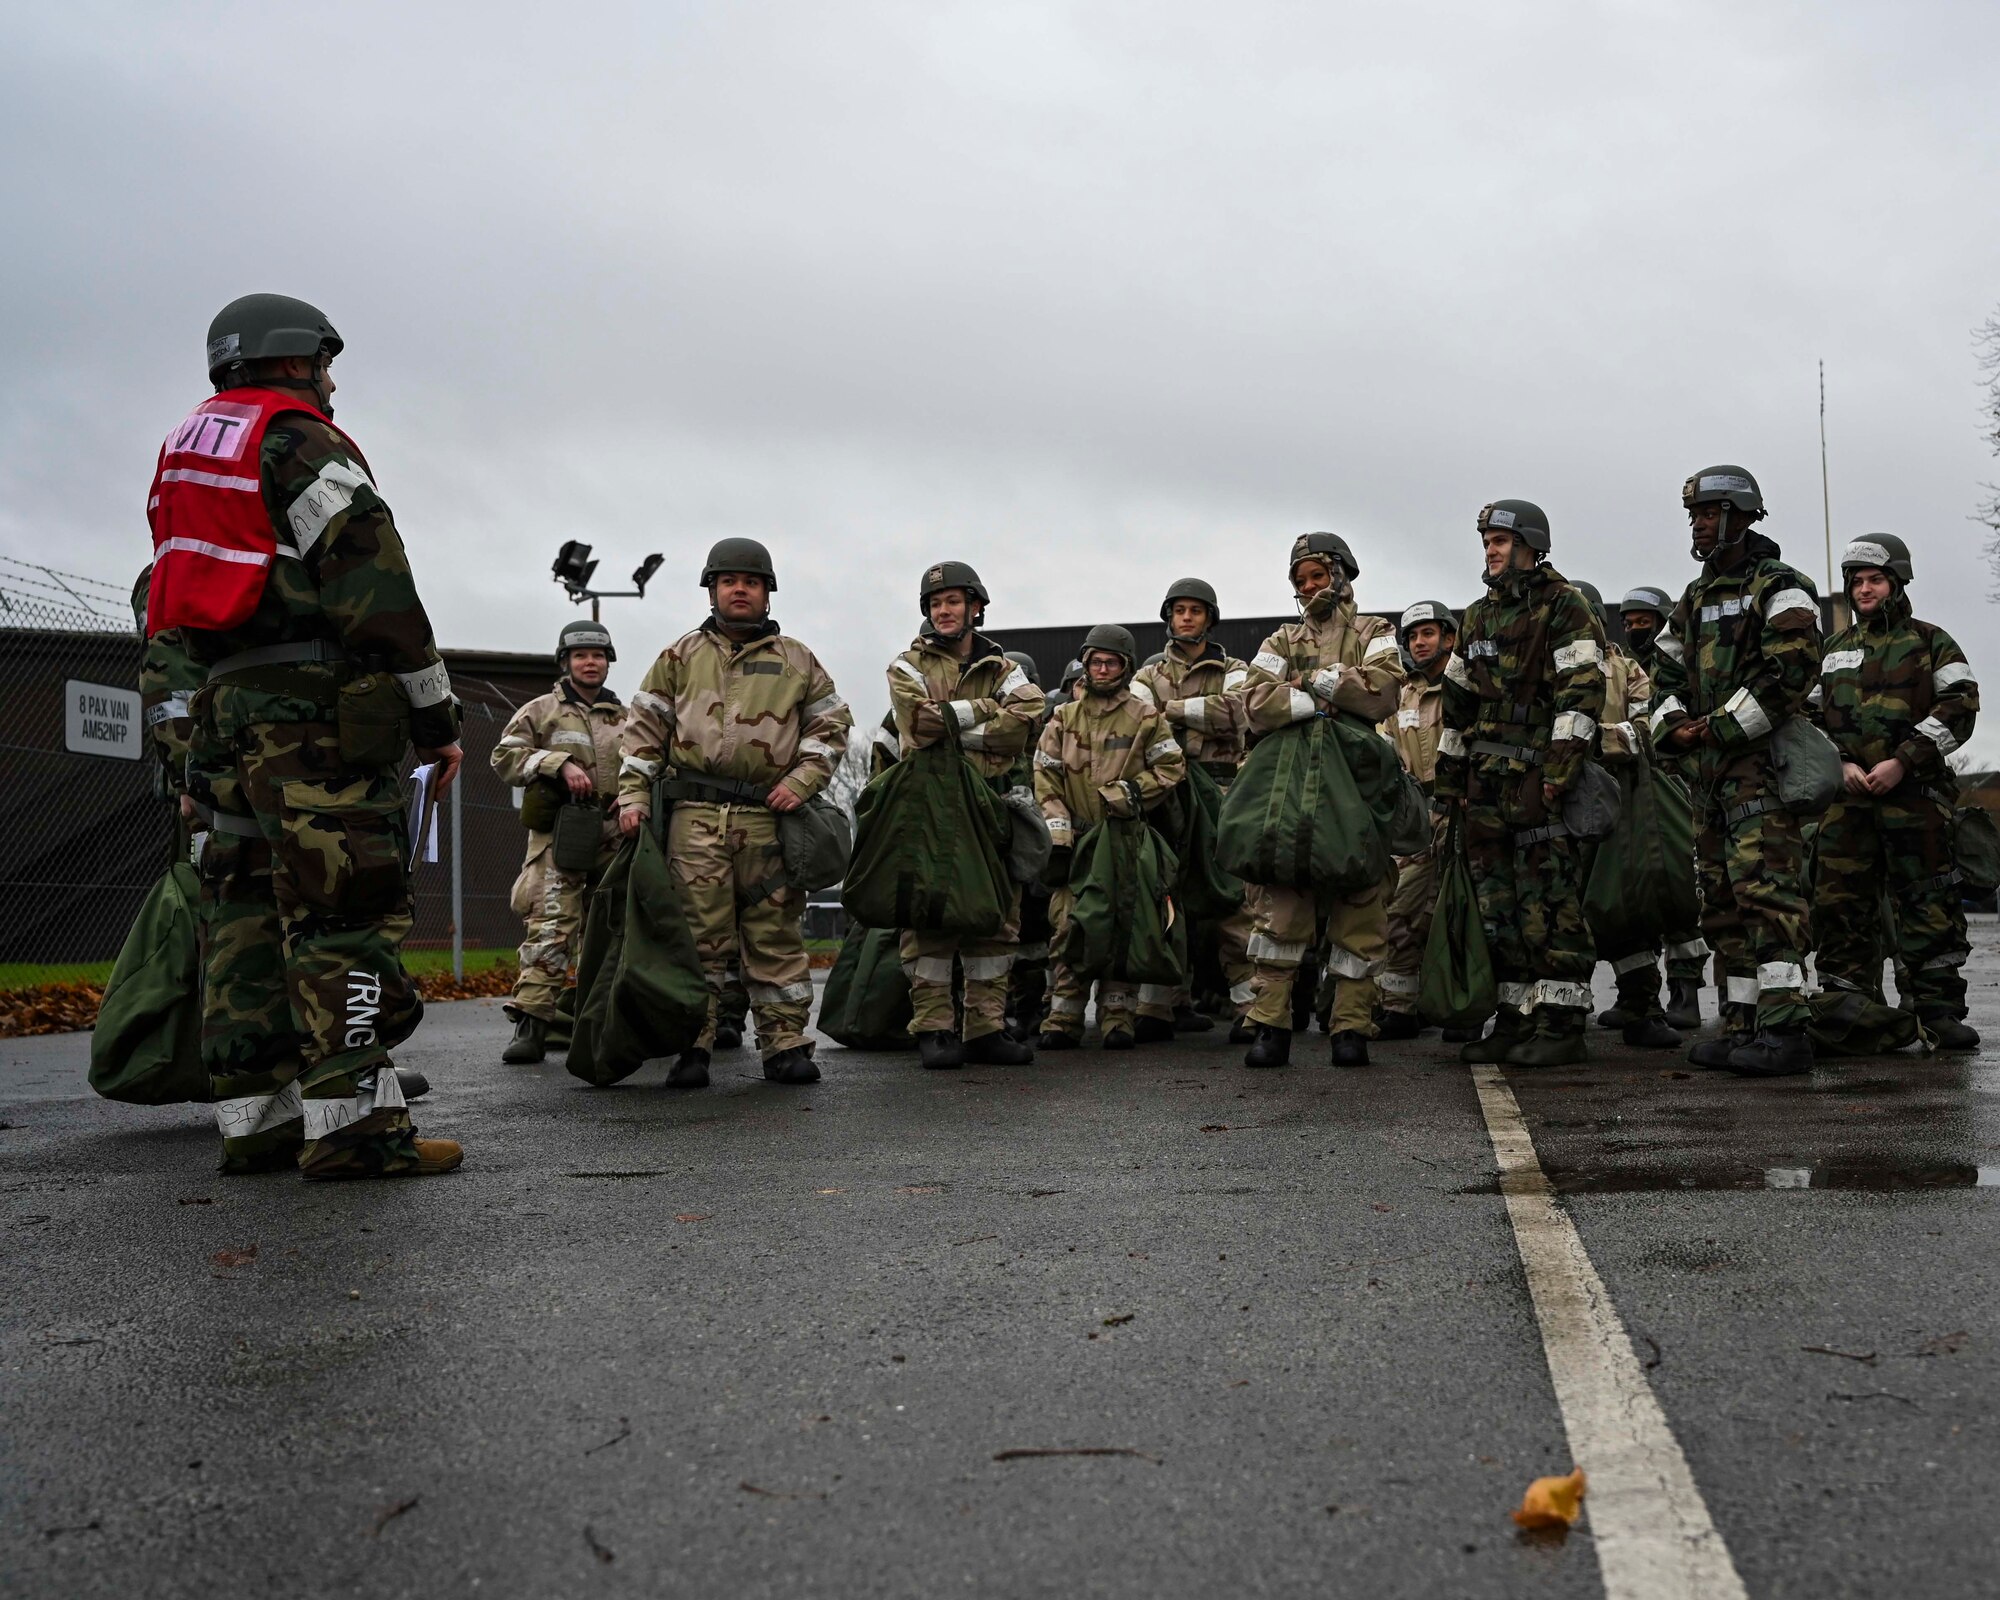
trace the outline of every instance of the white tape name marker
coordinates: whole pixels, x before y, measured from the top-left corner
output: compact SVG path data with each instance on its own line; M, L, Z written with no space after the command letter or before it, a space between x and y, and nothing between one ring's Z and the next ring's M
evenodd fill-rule
M1558 1205L1512 1091L1497 1066L1476 1066L1473 1074L1573 1460L1587 1474L1586 1508L1607 1600L1747 1600L1746 1591L1631 1346L1630 1339L1570 1219Z

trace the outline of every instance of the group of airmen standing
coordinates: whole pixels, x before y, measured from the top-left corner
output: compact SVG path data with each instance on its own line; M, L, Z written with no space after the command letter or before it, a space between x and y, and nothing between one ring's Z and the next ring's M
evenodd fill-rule
M1460 1040L1462 1059L1533 1067L1583 1061L1596 953L1583 909L1583 853L1563 814L1586 760L1659 762L1692 787L1704 939L1621 963L1612 1022L1634 1045L1672 1047L1695 1024L1700 963L1714 952L1723 1028L1689 1052L1696 1064L1763 1076L1809 1069L1806 959L1815 947L1822 986L1880 989L1879 895L1886 881L1913 1004L1941 1048L1972 1049L1961 968L1968 951L1949 845L1950 753L1969 736L1978 705L1973 673L1949 634L1911 615L1909 552L1887 534L1854 541L1841 560L1853 623L1824 644L1812 583L1781 560L1750 473L1722 465L1687 478L1681 494L1701 570L1677 603L1650 587L1624 596L1622 650L1595 595L1555 570L1549 520L1532 502L1499 499L1477 514L1486 592L1463 611L1424 601L1391 623L1357 608L1358 559L1340 535L1311 532L1292 543L1285 570L1300 612L1243 662L1211 638L1221 613L1212 586L1184 578L1165 593L1166 649L1145 661L1125 626L1092 627L1056 694L982 630L990 592L966 563L938 562L920 580L921 632L886 670L891 710L875 740L880 764L947 737L995 790L1029 788L1051 838L1051 869L991 939L903 933L915 1042L926 1067L1023 1062L1082 1042L1090 986L1061 960L1071 851L1099 820L1147 814L1198 764L1225 789L1259 737L1333 713L1376 723L1433 803L1432 845L1377 883L1334 897L1261 885L1205 933L1215 990L1096 984L1099 1039L1110 1050L1210 1026L1221 1011L1252 1068L1285 1065L1300 1027L1318 1016L1335 1066L1365 1066L1371 1039L1416 1037L1418 970L1451 821L1458 820L1499 987L1492 1031ZM333 325L305 302L261 294L231 303L209 330L210 395L163 444L149 508L156 552L147 604L149 721L181 741L175 761L204 886L203 1042L229 1172L297 1164L309 1179L453 1171L459 1146L417 1137L389 1054L422 1013L398 953L411 919L402 762L413 745L446 789L458 771L457 708L396 528L358 447L331 422ZM710 615L653 661L626 706L605 686L613 642L595 622L563 630L559 685L515 714L492 757L501 779L593 808L598 838L589 866L558 865L550 831L534 827L514 904L528 919L508 1058L538 1060L559 1015L590 885L619 844L670 803L663 837L710 993L708 1022L667 1082L697 1088L752 1014L765 1077L784 1085L815 1082L803 892L787 883L776 820L824 790L843 757L854 719L821 662L771 617L778 572L763 544L726 538L701 568ZM1770 741L1795 716L1812 716L1839 748L1846 787L1809 852L1801 821L1779 802Z

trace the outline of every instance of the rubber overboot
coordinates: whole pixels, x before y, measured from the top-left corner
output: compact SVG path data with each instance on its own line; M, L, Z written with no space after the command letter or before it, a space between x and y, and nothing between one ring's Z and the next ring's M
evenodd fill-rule
M1812 1070L1815 1058L1811 1040L1803 1025L1788 1029L1762 1028L1750 1040L1731 1050L1726 1069L1738 1075L1757 1077L1777 1077L1807 1074Z
M1135 1043L1133 1033L1120 1025L1102 1033L1101 1048L1108 1050L1130 1050Z
M393 1069L396 1075L399 1086L406 1101L418 1099L429 1092L431 1086L427 1077L421 1070L398 1066Z
M1383 1011L1378 1018L1378 1037L1385 1040L1404 1040L1417 1038L1424 1032L1424 1026L1420 1018L1413 1012L1401 1011Z
M1730 1058L1752 1039L1752 1034L1727 1030L1711 1038L1699 1038L1688 1049L1688 1066L1701 1066L1712 1072L1719 1072L1730 1064Z
M805 1085L819 1081L821 1074L812 1057L809 1045L799 1045L777 1052L763 1062L764 1077L769 1081L786 1085Z
M741 1047L743 1040L743 1032L741 1026L727 1022L719 1022L716 1028L713 1041L713 1048L719 1050L733 1050Z
M545 1019L524 1015L518 1019L513 1037L502 1053L502 1061L507 1064L529 1064L541 1062L545 1057L548 1025Z
M1002 1029L965 1041L963 1048L963 1058L967 1064L1012 1066L1032 1064L1035 1058L1034 1047L1010 1036Z
M1190 1006L1183 1006L1176 1007L1173 1020L1173 1026L1176 1032L1209 1032L1215 1025L1212 1018Z
M1246 1045L1254 1042L1258 1035L1257 1026L1246 1017L1240 1016L1233 1020L1229 1031L1228 1040L1231 1044Z
M1699 985L1692 979L1684 977L1669 977L1668 997L1665 1009L1665 1019L1670 1026L1685 1031L1695 1031L1701 1024L1699 997Z
M1441 1041L1450 1044L1464 1044L1478 1041L1482 1036L1483 1029L1475 1027L1473 1028L1452 1028L1440 1030Z
M1922 1017L1922 1026L1932 1035L1935 1049L1940 1052L1961 1052L1976 1051L1980 1045L1980 1035L1960 1018L1939 1015Z
M1586 1011L1579 1009L1541 1006L1534 1013L1535 1027L1532 1036L1514 1045L1502 1059L1505 1065L1523 1068L1539 1068L1583 1064L1589 1060L1585 1036Z
M417 1156L416 1163L386 1171L378 1171L361 1164L336 1165L318 1170L309 1167L300 1169L304 1181L330 1181L439 1175L457 1170L463 1162L463 1148L454 1140L417 1138L412 1140Z
M1330 1056L1331 1066L1343 1068L1356 1068L1369 1066L1368 1041L1367 1036L1355 1030L1344 1029L1333 1032L1330 1036Z
M709 1086L710 1051L697 1047L691 1047L682 1051L667 1076L666 1087L677 1089L703 1088Z
M916 1035L920 1063L925 1069L938 1070L956 1069L963 1064L964 1054L956 1033L950 1030L929 1030Z
M1622 1034L1623 1042L1628 1046L1645 1049L1678 1049L1683 1043L1683 1035L1667 1023L1663 1015L1641 1016L1624 1027Z
M1040 1033L1037 1048L1043 1051L1058 1051L1073 1050L1079 1047L1080 1041L1076 1036L1060 1030L1045 1030Z
M1256 1038L1245 1055L1244 1066L1251 1068L1281 1067L1288 1064L1293 1031L1273 1026L1259 1024L1257 1028Z
M1141 1014L1135 1020L1134 1038L1137 1042L1150 1044L1170 1042L1176 1037L1177 1027L1174 1021Z
M1459 1054L1460 1062L1467 1064L1497 1064L1503 1061L1510 1050L1532 1036L1533 1022L1528 1012L1502 1007L1497 1012L1491 1033L1464 1045Z
M1614 1005L1597 1015L1597 1025L1609 1029L1625 1029L1644 1019L1641 1015L1618 1004Z

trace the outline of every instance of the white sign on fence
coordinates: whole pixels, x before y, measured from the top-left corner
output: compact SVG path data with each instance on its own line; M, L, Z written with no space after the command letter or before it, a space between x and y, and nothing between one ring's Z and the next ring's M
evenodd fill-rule
M142 723L139 694L136 689L72 680L65 681L65 748L72 753L136 760L143 755Z

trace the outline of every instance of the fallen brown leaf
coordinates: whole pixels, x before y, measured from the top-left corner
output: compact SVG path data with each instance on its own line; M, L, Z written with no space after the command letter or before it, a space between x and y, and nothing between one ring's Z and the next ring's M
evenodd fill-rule
M679 1223L695 1223L712 1219L713 1214L701 1213L679 1213L675 1215L674 1220Z
M1510 1513L1513 1522L1529 1531L1567 1529L1577 1521L1587 1489L1587 1478L1579 1467L1566 1476L1537 1478L1528 1486L1520 1507Z
M226 1248L213 1253L211 1260L214 1265L225 1268L233 1268L245 1265L257 1259L259 1246L254 1243L235 1249Z

